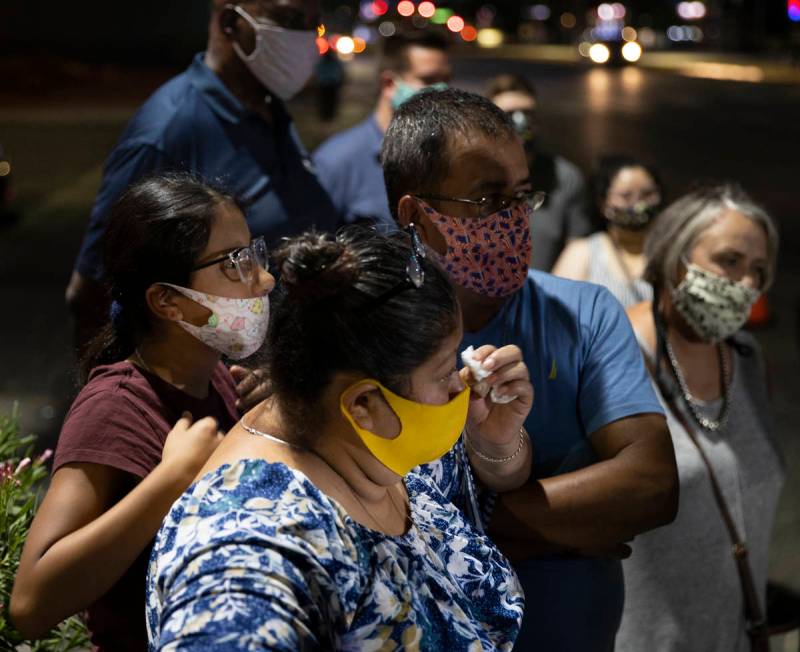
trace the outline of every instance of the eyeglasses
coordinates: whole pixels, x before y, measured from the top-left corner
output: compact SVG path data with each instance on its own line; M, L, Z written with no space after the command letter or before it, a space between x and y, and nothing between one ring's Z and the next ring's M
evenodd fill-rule
M196 266L192 270L196 271L221 263L222 270L230 280L250 284L257 280L259 269L267 270L268 266L268 257L267 248L263 237L256 237L249 246L239 248L229 252L224 255Z
M417 195L418 199L462 203L478 207L480 217L486 217L499 211L509 209L524 203L528 204L533 212L537 210L543 205L546 198L546 193L539 191L523 191L510 196L495 194L478 199L462 198L438 195Z
M369 301L363 309L371 309L384 303L404 290L412 288L417 289L421 287L425 279L425 273L422 261L427 257L426 251L414 224L412 223L402 229L409 235L411 247L410 255L406 265L406 277L393 287Z

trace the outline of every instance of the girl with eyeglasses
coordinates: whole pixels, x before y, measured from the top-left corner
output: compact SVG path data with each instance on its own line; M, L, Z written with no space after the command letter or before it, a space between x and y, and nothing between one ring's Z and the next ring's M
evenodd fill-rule
M173 501L184 491L225 433L240 419L235 380L220 360L222 353L235 360L254 353L264 341L268 318L268 297L275 281L267 270L266 252L262 240L252 240L241 209L232 197L184 174L150 178L131 187L112 209L105 238L105 265L112 305L109 321L90 347L81 367L83 387L66 416L58 443L50 487L32 525L17 574L10 607L12 619L24 635L35 638L66 617L86 608L94 645L100 650L143 652L147 647L143 613L145 571L153 537Z
M428 257L412 231L385 236L356 227L334 236L309 234L293 238L275 254L281 280L265 349L274 394L244 416L205 466L198 481L174 504L156 540L148 578L148 626L152 650L268 649L273 650L511 650L522 616L523 594L512 567L495 546L451 502L470 477L463 462L467 456L484 487L500 490L520 486L531 473L531 444L521 426L532 405L533 391L520 348L483 346L474 352L483 386L465 369L456 369L462 334L460 307L447 275Z

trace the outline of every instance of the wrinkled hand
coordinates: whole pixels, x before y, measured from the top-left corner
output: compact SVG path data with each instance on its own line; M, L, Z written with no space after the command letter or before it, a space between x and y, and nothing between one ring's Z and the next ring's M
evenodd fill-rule
M174 470L178 477L186 481L187 487L220 443L224 435L218 429L217 421L211 417L206 417L194 422L189 412L184 412L167 436L162 453L162 464L169 466Z
M257 369L251 369L237 365L233 365L229 369L236 383L236 391L239 398L237 399L236 406L242 414L273 394L271 384L264 371Z
M479 384L467 367L460 370L462 380L472 388L467 424L467 430L471 438L479 437L483 443L495 446L505 446L515 441L533 404L534 393L527 367L523 361L521 349L514 345L508 345L498 349L490 345L483 345L475 351L474 358L492 373ZM494 403L490 396L493 387L500 396L516 395L516 399L504 404Z

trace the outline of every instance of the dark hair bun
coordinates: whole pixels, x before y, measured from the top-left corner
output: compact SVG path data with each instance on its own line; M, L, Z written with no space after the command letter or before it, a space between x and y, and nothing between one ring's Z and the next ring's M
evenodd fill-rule
M330 234L310 232L293 238L284 243L274 254L282 283L288 295L300 299L318 299L333 296L343 289L351 287L358 278L358 266L356 258L349 255L347 245Z

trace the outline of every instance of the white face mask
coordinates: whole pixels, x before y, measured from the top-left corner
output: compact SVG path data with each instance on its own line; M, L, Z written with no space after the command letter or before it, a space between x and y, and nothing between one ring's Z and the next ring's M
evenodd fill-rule
M316 44L317 33L313 30L291 30L258 22L239 6L229 6L251 24L255 33L255 47L248 56L234 40L233 48L254 76L270 91L282 100L288 100L299 92L311 75L319 56Z
M172 288L213 312L204 326L196 326L185 321L177 321L181 327L203 343L234 360L245 358L256 352L262 345L266 336L269 319L269 303L268 296L241 299L221 297L166 283L161 284Z
M686 263L687 273L683 280L672 292L672 300L675 307L692 329L706 342L717 343L726 339L739 330L747 321L752 306L760 295L759 291L716 274L691 263Z

